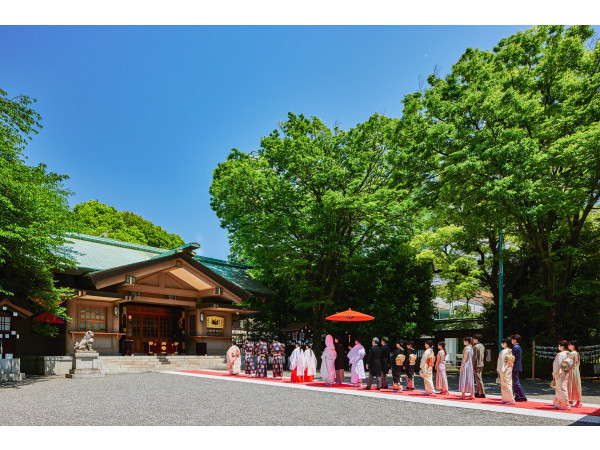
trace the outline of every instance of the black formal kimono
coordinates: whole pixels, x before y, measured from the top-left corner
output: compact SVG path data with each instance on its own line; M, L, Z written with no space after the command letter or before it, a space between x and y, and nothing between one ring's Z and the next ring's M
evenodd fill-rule
M387 390L388 386L387 379L387 375L390 369L390 355L391 351L389 345L388 347L387 343L381 346L381 359L382 375L381 373L382 379L382 383L381 387Z
M381 388L381 348L379 345L374 345L369 351L367 359L369 374L367 385L365 389L370 389L374 377L376 379L377 389Z
M405 351L406 358L404 364L404 369L406 373L407 383L407 389L411 390L414 389L414 380L413 382L414 374L414 362L412 365L410 362L410 355L415 353L414 349L408 347Z
M335 370L344 370L345 368L345 354L344 345L340 342L336 342L338 343L334 343L335 350L336 352L336 356L334 364L335 364Z
M401 376L402 370L404 363L398 366L396 362L399 355L404 355L405 353L404 348L396 348L393 353L391 362L392 368L392 373L394 390L402 390L402 381Z

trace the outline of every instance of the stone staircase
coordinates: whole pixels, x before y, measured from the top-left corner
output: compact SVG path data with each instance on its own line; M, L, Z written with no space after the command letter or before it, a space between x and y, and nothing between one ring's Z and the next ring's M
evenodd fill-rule
M226 357L220 356L170 355L172 356L159 355L157 356L99 356L99 368L103 374L119 374L169 371L186 370L226 370Z

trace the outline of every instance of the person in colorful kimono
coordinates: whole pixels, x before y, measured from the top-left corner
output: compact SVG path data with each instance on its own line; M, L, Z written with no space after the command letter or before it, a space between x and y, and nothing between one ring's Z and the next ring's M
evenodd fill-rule
M523 371L521 362L522 352L520 345L521 336L518 334L512 334L511 337L512 349L511 347L512 354L515 358L512 375L513 379L513 390L515 397L515 402L526 402L527 399L520 383L519 378L519 374Z
M570 409L568 393L569 374L573 363L573 361L568 350L568 342L565 340L561 340L558 344L559 353L557 354L553 363L553 384L555 388L555 396L553 402L553 407L557 409L566 410Z
M497 371L499 380L501 387L501 403L508 404L515 404L512 388L512 372L515 358L512 354L512 350L509 348L510 340L504 337L501 341L502 350L499 355L497 363Z
M316 373L317 367L317 360L315 355L312 349L312 346L309 342L306 346L306 350L304 351L305 365L304 381L309 382L314 381L314 377Z
M267 378L267 363L266 356L267 358L268 349L265 338L261 337L258 344L255 348L255 353L257 357L256 373L256 377L261 378Z
M273 357L273 378L277 379L281 379L283 375L283 357L285 349L285 345L278 341L278 336L274 336L273 341L270 347L270 352Z
M391 363L392 367L393 389L394 392L399 392L403 390L402 385L402 368L404 364L405 358L405 351L400 340L396 340L396 348L393 353Z
M305 368L306 364L304 354L301 348L300 342L296 342L296 347L292 353L290 357L289 367L291 371L291 381L295 383L302 383L304 379Z
M404 368L406 375L406 380L407 390L414 390L414 368L416 361L416 355L414 350L412 341L408 341L405 345L405 355Z
M254 358L253 360L254 354L254 344L251 342L250 337L247 337L244 344L242 349L244 354L245 368L245 372L246 376L250 377L254 376L255 371Z
M351 382L352 386L357 387L362 387L362 381L365 377L364 364L363 360L365 355L365 350L361 343L361 338L357 337L355 340L355 346L351 348L348 354L348 358L351 365Z
M432 373L433 375L433 367L435 362L435 358L434 353L432 347L434 343L430 340L425 341L425 351L422 356L420 366L420 375L424 381L425 394L434 397L436 394L433 382Z
M241 355L239 347L237 347L235 340L232 340L232 345L229 349L226 354L227 362L227 368L230 372L231 375L236 375L240 373L241 369Z
M335 363L336 353L333 338L331 335L327 335L325 341L326 347L322 353L321 374L322 380L329 386L333 385L335 378Z
M444 395L449 393L448 390L448 382L447 378L445 362L446 355L445 342L441 340L438 344L438 351L436 363L436 389L440 390L440 394Z
M570 356L573 361L573 364L569 378L568 388L569 404L575 403L573 407L581 407L582 391L580 369L580 364L581 358L579 352L579 345L577 340L570 340L568 347L570 352Z

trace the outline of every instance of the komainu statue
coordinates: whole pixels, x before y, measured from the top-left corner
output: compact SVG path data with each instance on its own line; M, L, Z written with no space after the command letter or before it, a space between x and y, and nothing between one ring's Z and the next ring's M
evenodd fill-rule
M90 330L88 331L87 331L82 340L79 342L76 341L74 348L74 351L93 351L92 346L94 333Z

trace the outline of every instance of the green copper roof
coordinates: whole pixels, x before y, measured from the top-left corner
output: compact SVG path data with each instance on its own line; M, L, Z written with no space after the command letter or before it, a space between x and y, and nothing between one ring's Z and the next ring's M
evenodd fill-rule
M66 236L67 242L61 247L54 250L56 253L75 261L79 269L88 269L93 272L105 270L158 258L184 251L188 252L199 247L197 243L190 243L176 249L171 250L130 243L81 234L70 233ZM200 256L193 256L193 259L219 275L243 289L255 295L265 294L272 295L272 291L246 273L244 269L249 269L251 266Z

